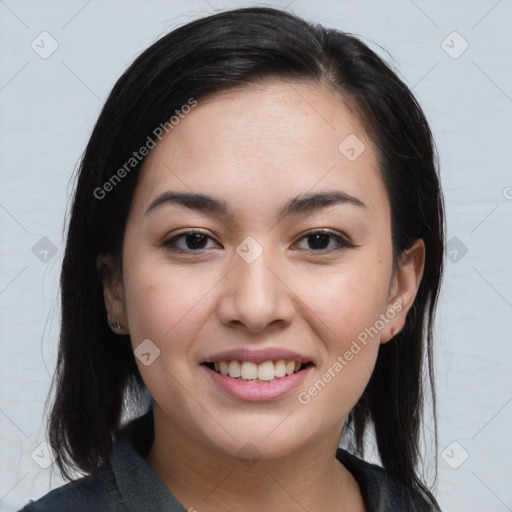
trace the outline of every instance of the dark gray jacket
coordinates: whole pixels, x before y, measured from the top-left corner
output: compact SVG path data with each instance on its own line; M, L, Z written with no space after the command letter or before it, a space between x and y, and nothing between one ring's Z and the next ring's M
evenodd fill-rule
M150 448L153 439L153 418L152 411L130 422L123 428L108 461L96 475L80 478L50 492L35 502L31 501L20 512L187 512L164 485L143 458ZM360 487L366 507L368 512L432 512L438 510L417 492L407 488L391 477L379 466L368 463L344 450L338 448L336 456L353 475Z

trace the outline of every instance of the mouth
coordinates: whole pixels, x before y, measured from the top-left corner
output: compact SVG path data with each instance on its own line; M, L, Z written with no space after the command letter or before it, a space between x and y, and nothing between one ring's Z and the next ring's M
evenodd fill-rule
M291 375L299 373L314 365L312 362L305 362L280 359L282 360L268 360L258 364L251 361L229 360L201 363L218 374L240 382L268 383L278 381Z

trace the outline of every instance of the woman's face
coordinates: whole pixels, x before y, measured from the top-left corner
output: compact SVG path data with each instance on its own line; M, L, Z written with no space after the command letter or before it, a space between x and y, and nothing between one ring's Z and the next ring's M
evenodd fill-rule
M142 170L128 218L124 242L122 282L106 291L114 302L115 314L130 334L139 370L154 401L154 408L174 432L182 432L213 449L237 455L249 441L262 457L281 457L329 434L339 436L344 420L361 395L372 373L380 343L388 341L402 326L422 275L422 243L397 274L393 272L389 201L378 167L376 151L356 118L340 97L316 85L277 81L231 90L200 101L150 153ZM180 200L175 194L200 194L209 198ZM291 376L283 373L303 367Z

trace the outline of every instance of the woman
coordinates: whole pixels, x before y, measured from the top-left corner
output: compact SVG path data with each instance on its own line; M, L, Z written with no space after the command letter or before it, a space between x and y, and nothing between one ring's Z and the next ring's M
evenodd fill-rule
M77 469L86 475L25 506L24 511L221 510L423 511L440 509L418 472L424 390L423 371L427 368L433 404L432 327L443 266L444 216L434 146L426 119L410 91L380 58L356 38L273 9L251 8L225 12L189 23L162 38L137 58L116 84L100 116L83 157L75 193L62 272L62 321L55 396L49 424L50 441L64 476ZM382 468L360 459L368 435L374 433ZM139 417L122 426L121 419L131 410ZM340 438L353 450L339 449ZM150 397L147 409L142 405L146 391Z

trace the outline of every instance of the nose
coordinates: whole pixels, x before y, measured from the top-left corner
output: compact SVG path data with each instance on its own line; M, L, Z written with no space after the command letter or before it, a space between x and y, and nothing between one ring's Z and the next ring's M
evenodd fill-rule
M279 323L282 326L291 324L295 311L293 293L287 281L275 259L265 251L254 261L249 263L236 255L235 268L225 276L223 289L218 308L218 314L222 323L228 326L242 328L254 333L260 332L270 327L276 327Z

